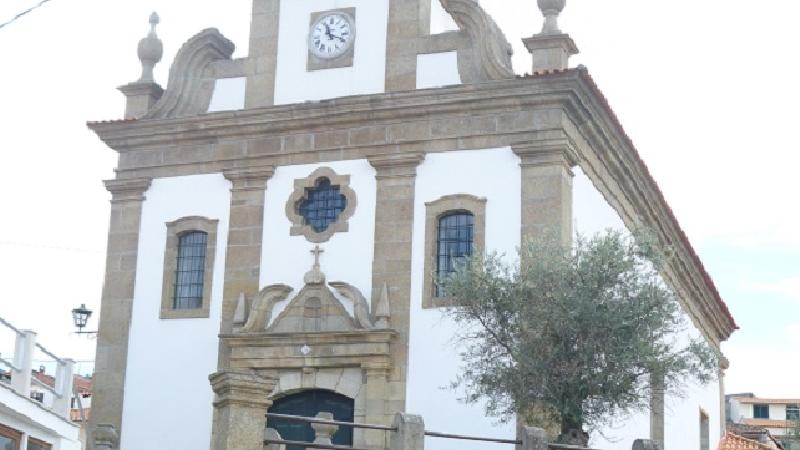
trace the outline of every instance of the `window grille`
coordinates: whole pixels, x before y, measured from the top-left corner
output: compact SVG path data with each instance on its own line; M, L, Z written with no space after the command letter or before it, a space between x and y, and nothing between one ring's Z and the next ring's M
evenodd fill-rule
M306 199L301 202L298 209L299 214L303 217L307 225L309 225L318 233L325 231L328 227L336 221L347 206L347 199L340 191L339 186L332 186L328 178L322 177L317 182L315 187L308 190Z
M208 235L204 232L198 231L194 231L183 234L179 238L174 296L174 309L195 309L202 308L205 265Z
M472 254L474 238L474 217L472 213L466 212L456 212L441 216L438 223L437 238L437 267L436 272L438 280L442 280L457 269L459 264L465 263ZM447 296L442 287L436 283L435 292L437 297Z

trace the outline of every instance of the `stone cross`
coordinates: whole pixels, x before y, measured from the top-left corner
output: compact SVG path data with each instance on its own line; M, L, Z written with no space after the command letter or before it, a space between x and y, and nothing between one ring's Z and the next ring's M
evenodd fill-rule
M316 245L315 248L310 251L315 257L315 261L314 266L316 267L320 267L320 255L325 252L324 251L319 245Z

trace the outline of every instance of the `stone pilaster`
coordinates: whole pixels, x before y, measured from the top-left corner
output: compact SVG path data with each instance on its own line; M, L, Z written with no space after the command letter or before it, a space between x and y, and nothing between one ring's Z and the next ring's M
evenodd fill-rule
M386 92L416 90L417 52L417 47L415 43L420 37L429 35L430 17L430 0L407 0L403 1L391 1L389 8L389 23L387 35L386 64Z
M389 391L396 394L386 403L386 411L390 413L405 411L405 386L407 378L411 285L411 261L416 172L416 168L424 160L424 153L411 153L411 154L383 155L369 157L369 161L376 170L377 188L374 256L373 265L372 310L376 310L385 282L389 288L389 292L392 326L398 334L391 345L390 354L392 367L389 376Z
M660 448L664 448L665 436L665 388L663 375L653 374L650 381L651 387L650 410L650 440L659 444Z
M388 424L393 416L387 414L386 406L389 395L388 382L390 371L388 366L380 364L368 364L363 367L366 377L366 406L365 423ZM370 448L383 448L385 444L385 432L378 430L364 430L365 447Z
M278 41L280 10L280 0L253 0L249 56L246 63L246 70L248 76L245 97L245 108L249 109L274 105L274 98L278 51Z
M247 371L222 371L208 377L216 397L214 403L215 412L211 448L215 450L250 450L263 448L264 434L266 426L266 419L265 415L272 402L269 398L275 387L277 380L258 376L256 373Z
M573 146L566 140L528 142L512 146L513 150L521 159L521 204L522 220L521 229L522 239L539 236L543 233L556 233L566 243L570 242L572 237L572 189L573 173L571 169L576 163Z
M274 174L274 166L259 167L224 171L224 176L232 183L227 250L224 281L221 333L228 333L232 331L234 317L238 300L241 294L251 300L258 292L262 248L264 205L267 180ZM228 352L220 342L220 356L219 365L220 369L227 367Z
M142 209L145 198L144 194L150 185L151 179L125 179L105 181L106 187L112 194L105 280L102 294L93 389L93 405L89 429L94 429L97 424L104 424L122 432L121 427L124 382L126 370L129 335L135 280Z

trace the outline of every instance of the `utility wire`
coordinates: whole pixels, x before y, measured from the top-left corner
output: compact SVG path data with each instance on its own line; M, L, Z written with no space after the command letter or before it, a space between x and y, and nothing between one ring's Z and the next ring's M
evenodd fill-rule
M46 3L51 0L41 0L39 3L16 15L12 18L6 22L0 24L0 29L1 29L10 24L16 21L24 16L41 7Z

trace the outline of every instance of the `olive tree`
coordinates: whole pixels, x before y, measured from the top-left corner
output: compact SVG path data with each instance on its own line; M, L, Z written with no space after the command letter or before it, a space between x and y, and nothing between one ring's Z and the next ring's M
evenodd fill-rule
M589 238L580 236L568 247L553 236L530 240L520 247L517 264L508 264L497 254L479 255L458 265L456 272L438 281L453 302L446 314L458 324L463 372L452 386L463 388L468 402L484 401L489 414L507 422L518 416L535 416L560 426L559 443L575 443L575 437L586 446L589 432L604 425L620 415L648 408L651 392L650 378L661 380L658 387L680 395L688 382L709 383L718 374L717 356L703 339L687 339L685 318L675 296L659 275L659 269L667 257L648 241L612 230Z

